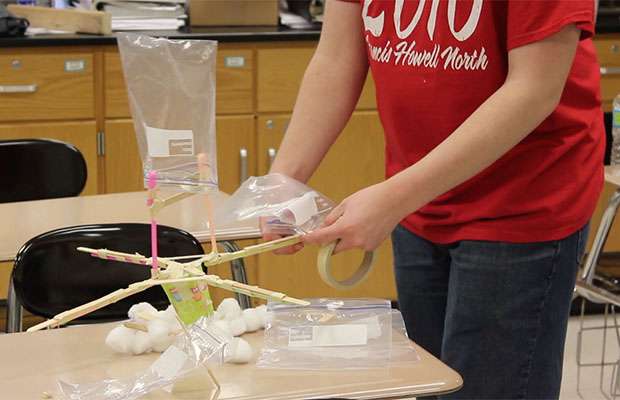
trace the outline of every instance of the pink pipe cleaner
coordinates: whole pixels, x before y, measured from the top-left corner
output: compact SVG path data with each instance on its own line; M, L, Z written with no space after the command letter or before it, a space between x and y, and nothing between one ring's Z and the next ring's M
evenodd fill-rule
M158 250L157 235L157 223L155 218L153 217L151 221L151 237L152 263L152 269L158 269L157 260L158 255L157 248ZM157 184L157 172L151 171L149 174L149 181L148 186L151 194L147 200L147 206L151 207L154 202L154 198L155 194L154 190Z

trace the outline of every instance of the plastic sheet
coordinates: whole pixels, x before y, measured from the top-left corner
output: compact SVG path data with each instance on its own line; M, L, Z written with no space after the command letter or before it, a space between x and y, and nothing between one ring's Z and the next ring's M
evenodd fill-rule
M392 309L390 313L392 322L392 344L390 358L390 365L395 365L399 364L419 361L420 359L407 334L406 329L402 315L399 310Z
M217 172L215 120L215 73L217 42L206 40L171 40L130 33L118 33L117 38L135 131L143 166L145 188L148 187L148 177L151 172L157 172L157 188L207 193L216 192L218 187ZM202 165L205 161L197 161L200 154L206 161L206 166Z
M73 400L131 400L155 390L168 387L189 377L201 368L206 368L226 362L226 356L235 352L226 349L227 344L231 342L232 336L208 322L207 318L202 318L195 323L188 327L186 333L178 335L174 343L145 371L135 376L122 379L100 381L77 384L59 381L61 389L66 398Z
M320 227L324 219L335 206L334 202L301 182L281 174L274 173L257 177L251 177L244 182L217 212L215 219L215 225L226 225L236 221L254 218L266 217L265 231L280 234L308 233Z

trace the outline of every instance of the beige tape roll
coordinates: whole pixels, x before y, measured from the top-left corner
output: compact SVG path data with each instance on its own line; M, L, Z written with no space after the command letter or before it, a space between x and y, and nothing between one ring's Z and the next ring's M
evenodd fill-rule
M334 241L324 245L320 248L317 259L317 265L319 274L323 281L333 287L341 289L351 289L359 285L365 280L366 280L372 271L376 260L377 250L366 251L361 264L355 273L349 277L341 281L336 280L332 275L330 263L333 252L339 240Z

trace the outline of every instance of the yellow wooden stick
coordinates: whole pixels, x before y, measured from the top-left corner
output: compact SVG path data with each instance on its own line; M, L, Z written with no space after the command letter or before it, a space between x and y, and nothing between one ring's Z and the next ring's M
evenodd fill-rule
M151 279L133 284L126 288L119 289L103 297L66 311L56 315L51 319L36 325L28 329L27 332L36 331L41 329L54 327L58 326L85 315L137 293L145 290L157 284L157 280Z

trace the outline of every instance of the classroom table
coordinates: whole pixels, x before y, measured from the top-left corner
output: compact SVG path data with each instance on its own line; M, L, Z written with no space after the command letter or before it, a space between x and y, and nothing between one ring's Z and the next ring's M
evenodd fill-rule
M151 223L150 212L146 205L147 191L122 193L97 195L7 203L0 204L0 261L12 261L23 244L35 236L55 229L79 225L113 223ZM210 242L210 233L208 228L204 195L195 195L167 206L160 211L157 217L158 224L171 226L187 231L203 243ZM216 239L225 251L234 251L239 250L234 241L261 237L257 219L236 222L223 226L216 226L215 233ZM242 258L230 262L233 279L240 282L248 282ZM229 195L220 192L209 196L214 212L224 204ZM250 300L246 295L236 295L243 308L250 307ZM173 194L165 191L158 191L158 197L164 199ZM12 297L8 296L12 307L16 307Z
M13 260L21 246L31 238L39 234L59 228L87 224L116 223L151 223L150 215L146 205L147 191L96 195L0 204L0 262ZM204 198L200 195L196 195L165 207L157 217L158 224L172 226L189 232L201 242L209 242L209 235ZM257 220L235 222L226 226L216 226L215 233L218 241L228 241L261 237ZM222 193L210 196L214 211L225 202L229 195ZM162 192L159 197L164 198L171 193Z
M358 370L290 370L258 369L255 365L261 346L264 330L242 335L252 346L253 358L248 364L225 364L213 367L212 372L221 385L219 396L213 397L215 390L187 391L172 394L159 390L145 395L143 399L236 399L255 400L339 398L368 399L392 399L452 392L460 388L464 382L459 374L418 346L412 343L421 360L380 369ZM86 325L26 333L0 335L0 352L3 360L0 364L0 397L8 399L42 399L45 391L56 399L63 398L58 383L59 378L72 384L131 377L147 369L160 354L154 353L129 356L115 353L104 344L105 336L117 323Z

